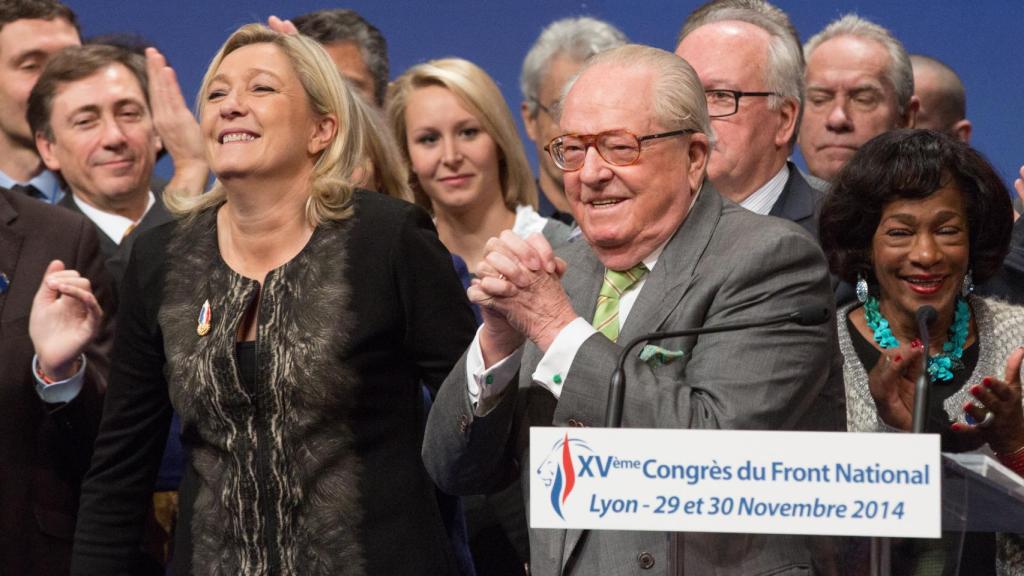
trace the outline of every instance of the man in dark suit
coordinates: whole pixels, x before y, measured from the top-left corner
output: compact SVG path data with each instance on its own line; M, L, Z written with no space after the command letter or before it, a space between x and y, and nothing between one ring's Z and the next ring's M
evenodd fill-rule
M831 307L831 289L823 255L812 239L792 223L758 216L724 200L705 179L710 128L703 89L691 66L668 52L631 44L596 55L586 63L564 100L560 124L564 134L549 147L556 165L565 172L565 189L584 238L559 249L558 258L540 236L521 241L508 232L492 240L469 296L483 307L484 323L469 350L444 383L429 418L423 451L426 468L444 490L468 494L529 472L526 445L529 425L590 426L603 422L610 377L623 342L647 332L764 319L809 304ZM673 362L645 362L634 356L627 360L623 426L651 428L834 430L844 428L843 387L834 324L761 329L660 341L659 346L680 353ZM653 532L532 530L531 539L532 574L666 574L670 553L666 534ZM814 562L814 548L805 536L686 534L679 556L687 574L799 573Z
M795 165L787 160L794 146L802 109L804 61L798 35L786 13L767 2L739 0L713 0L691 13L681 30L675 53L692 65L700 77L706 93L715 139L707 174L717 190L728 199L756 213L781 217L796 222L817 238L817 212L824 193L813 187Z
M0 190L0 536L0 569L1 573L34 576L68 574L81 479L87 470L101 410L112 330L111 292L93 227L87 219L9 190ZM92 315L98 335L87 347L88 335L61 328L62 315ZM78 305L92 297L83 296L91 284L94 306ZM102 320L94 317L103 309ZM39 288L45 275L48 283Z
M152 169L162 145L153 124L147 97L148 82L145 57L123 47L99 44L66 48L50 59L29 97L28 118L40 154L47 167L59 175L69 192L59 205L85 216L95 225L106 266L117 290L128 263L134 241L142 232L172 220L159 195L151 190ZM176 493L183 466L182 446L177 434L171 433L168 438L154 505L154 522L150 522L150 549L158 561L164 562L176 511Z
M158 196L149 189L152 170L161 143L153 125L147 98L147 79L145 58L121 47L98 44L69 48L59 53L50 60L29 96L28 118L39 153L47 167L61 176L70 193L60 204L88 217L100 232L100 246L116 285L123 274L133 241L140 232L172 219Z

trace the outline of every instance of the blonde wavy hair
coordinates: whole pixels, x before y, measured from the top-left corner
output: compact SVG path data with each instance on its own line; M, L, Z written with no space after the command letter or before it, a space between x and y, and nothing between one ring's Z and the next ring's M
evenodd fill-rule
M388 136L386 127L380 114L353 92L337 71L332 61L318 43L304 36L280 34L260 24L249 24L240 28L230 36L212 60L205 75L196 100L196 117L202 118L209 85L227 55L247 45L267 43L278 47L291 63L309 100L313 113L323 116L335 115L338 127L335 137L316 160L312 173L310 195L306 207L307 220L314 226L329 220L342 220L352 215L350 202L354 188L361 185L370 177L385 194L409 200L408 172L395 143ZM185 190L165 190L164 200L169 209L179 214L192 215L225 201L225 189L217 180L209 191L197 196Z
M499 153L499 180L505 205L513 212L519 204L537 207L538 199L536 185L512 116L502 94L493 80L484 70L471 62L457 57L429 61L412 67L389 85L386 114L394 136L407 164L411 165L407 136L405 113L410 95L415 89L430 86L440 86L452 92L460 102L481 124L484 130L496 143ZM416 203L432 212L430 199L423 190L414 174L410 174L409 181Z

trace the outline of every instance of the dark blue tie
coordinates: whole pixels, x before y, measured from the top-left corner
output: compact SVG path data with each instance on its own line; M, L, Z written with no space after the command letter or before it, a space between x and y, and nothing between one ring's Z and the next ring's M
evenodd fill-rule
M46 200L46 196L37 188L33 185L29 184L25 185L17 184L11 188L13 192L26 194L29 196L41 200Z

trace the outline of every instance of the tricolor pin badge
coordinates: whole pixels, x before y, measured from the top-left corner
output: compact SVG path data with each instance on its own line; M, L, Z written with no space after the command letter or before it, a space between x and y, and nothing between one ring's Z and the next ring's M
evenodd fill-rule
M8 277L2 272L0 272L0 294L4 294L9 289L10 283Z
M197 328L197 334L202 337L209 333L211 326L211 321L212 317L211 312L211 308L208 298L204 303L199 313Z

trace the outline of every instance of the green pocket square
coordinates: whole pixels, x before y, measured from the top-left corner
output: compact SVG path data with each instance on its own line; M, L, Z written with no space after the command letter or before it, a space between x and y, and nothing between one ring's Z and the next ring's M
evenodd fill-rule
M640 360L651 363L652 365L657 364L663 365L671 363L681 357L686 353L680 350L669 350L653 345L645 345L639 356Z

